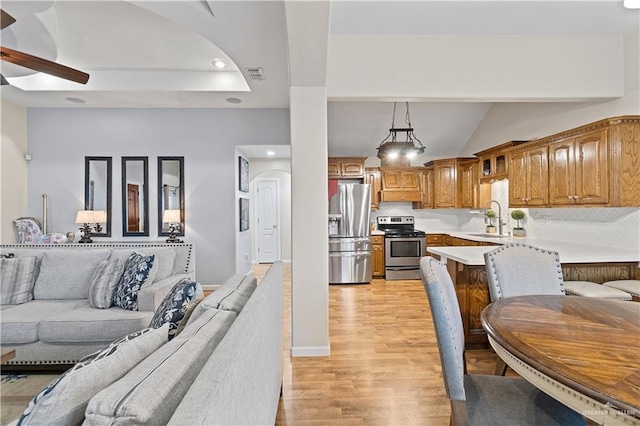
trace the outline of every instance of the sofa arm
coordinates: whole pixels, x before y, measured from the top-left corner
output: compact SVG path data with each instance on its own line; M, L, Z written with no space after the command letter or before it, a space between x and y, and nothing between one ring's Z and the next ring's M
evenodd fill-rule
M143 285L138 294L138 311L150 311L154 313L164 298L170 291L177 282L184 278L188 278L191 276L187 274L177 274L156 282L149 285Z

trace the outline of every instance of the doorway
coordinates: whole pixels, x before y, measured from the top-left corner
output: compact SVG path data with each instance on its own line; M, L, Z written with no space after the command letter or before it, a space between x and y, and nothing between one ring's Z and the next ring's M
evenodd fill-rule
M134 184L127 184L127 198L128 202L127 211L127 232L140 232L139 225L139 186Z
M281 259L281 232L279 212L279 184L278 180L272 179L259 179L256 183L256 199L257 203L256 212L256 220L257 228L256 237L257 259L258 263L271 263Z

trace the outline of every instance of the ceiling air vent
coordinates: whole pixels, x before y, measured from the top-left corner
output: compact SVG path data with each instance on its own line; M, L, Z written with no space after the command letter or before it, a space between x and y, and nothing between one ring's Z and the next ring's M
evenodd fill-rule
M266 80L263 70L261 67L256 67L252 68L246 68L250 80L260 81L262 80Z

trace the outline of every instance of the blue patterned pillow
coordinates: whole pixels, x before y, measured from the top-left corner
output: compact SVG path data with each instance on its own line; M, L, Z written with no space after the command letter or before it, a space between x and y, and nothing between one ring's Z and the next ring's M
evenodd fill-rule
M145 256L134 251L129 257L125 265L124 272L119 282L113 295L112 305L127 310L137 310L138 306L137 299L139 290L145 282L153 283L153 273L158 269L152 270L153 263L156 255Z
M165 297L156 311L150 323L149 327L154 328L160 328L164 323L169 323L168 339L170 340L178 334L178 329L181 323L186 321L193 308L204 298L204 294L201 285L188 278L184 278L177 283Z

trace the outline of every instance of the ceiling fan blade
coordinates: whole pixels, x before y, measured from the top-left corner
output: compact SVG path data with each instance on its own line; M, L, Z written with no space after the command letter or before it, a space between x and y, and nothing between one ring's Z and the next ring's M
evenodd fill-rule
M14 23L16 19L6 12L4 10L0 9L0 29L3 29Z
M48 60L0 46L0 59L27 68L79 83L86 84L89 79L89 74Z
M5 85L9 85L9 83L6 79L1 73L0 75L0 85L4 86Z

